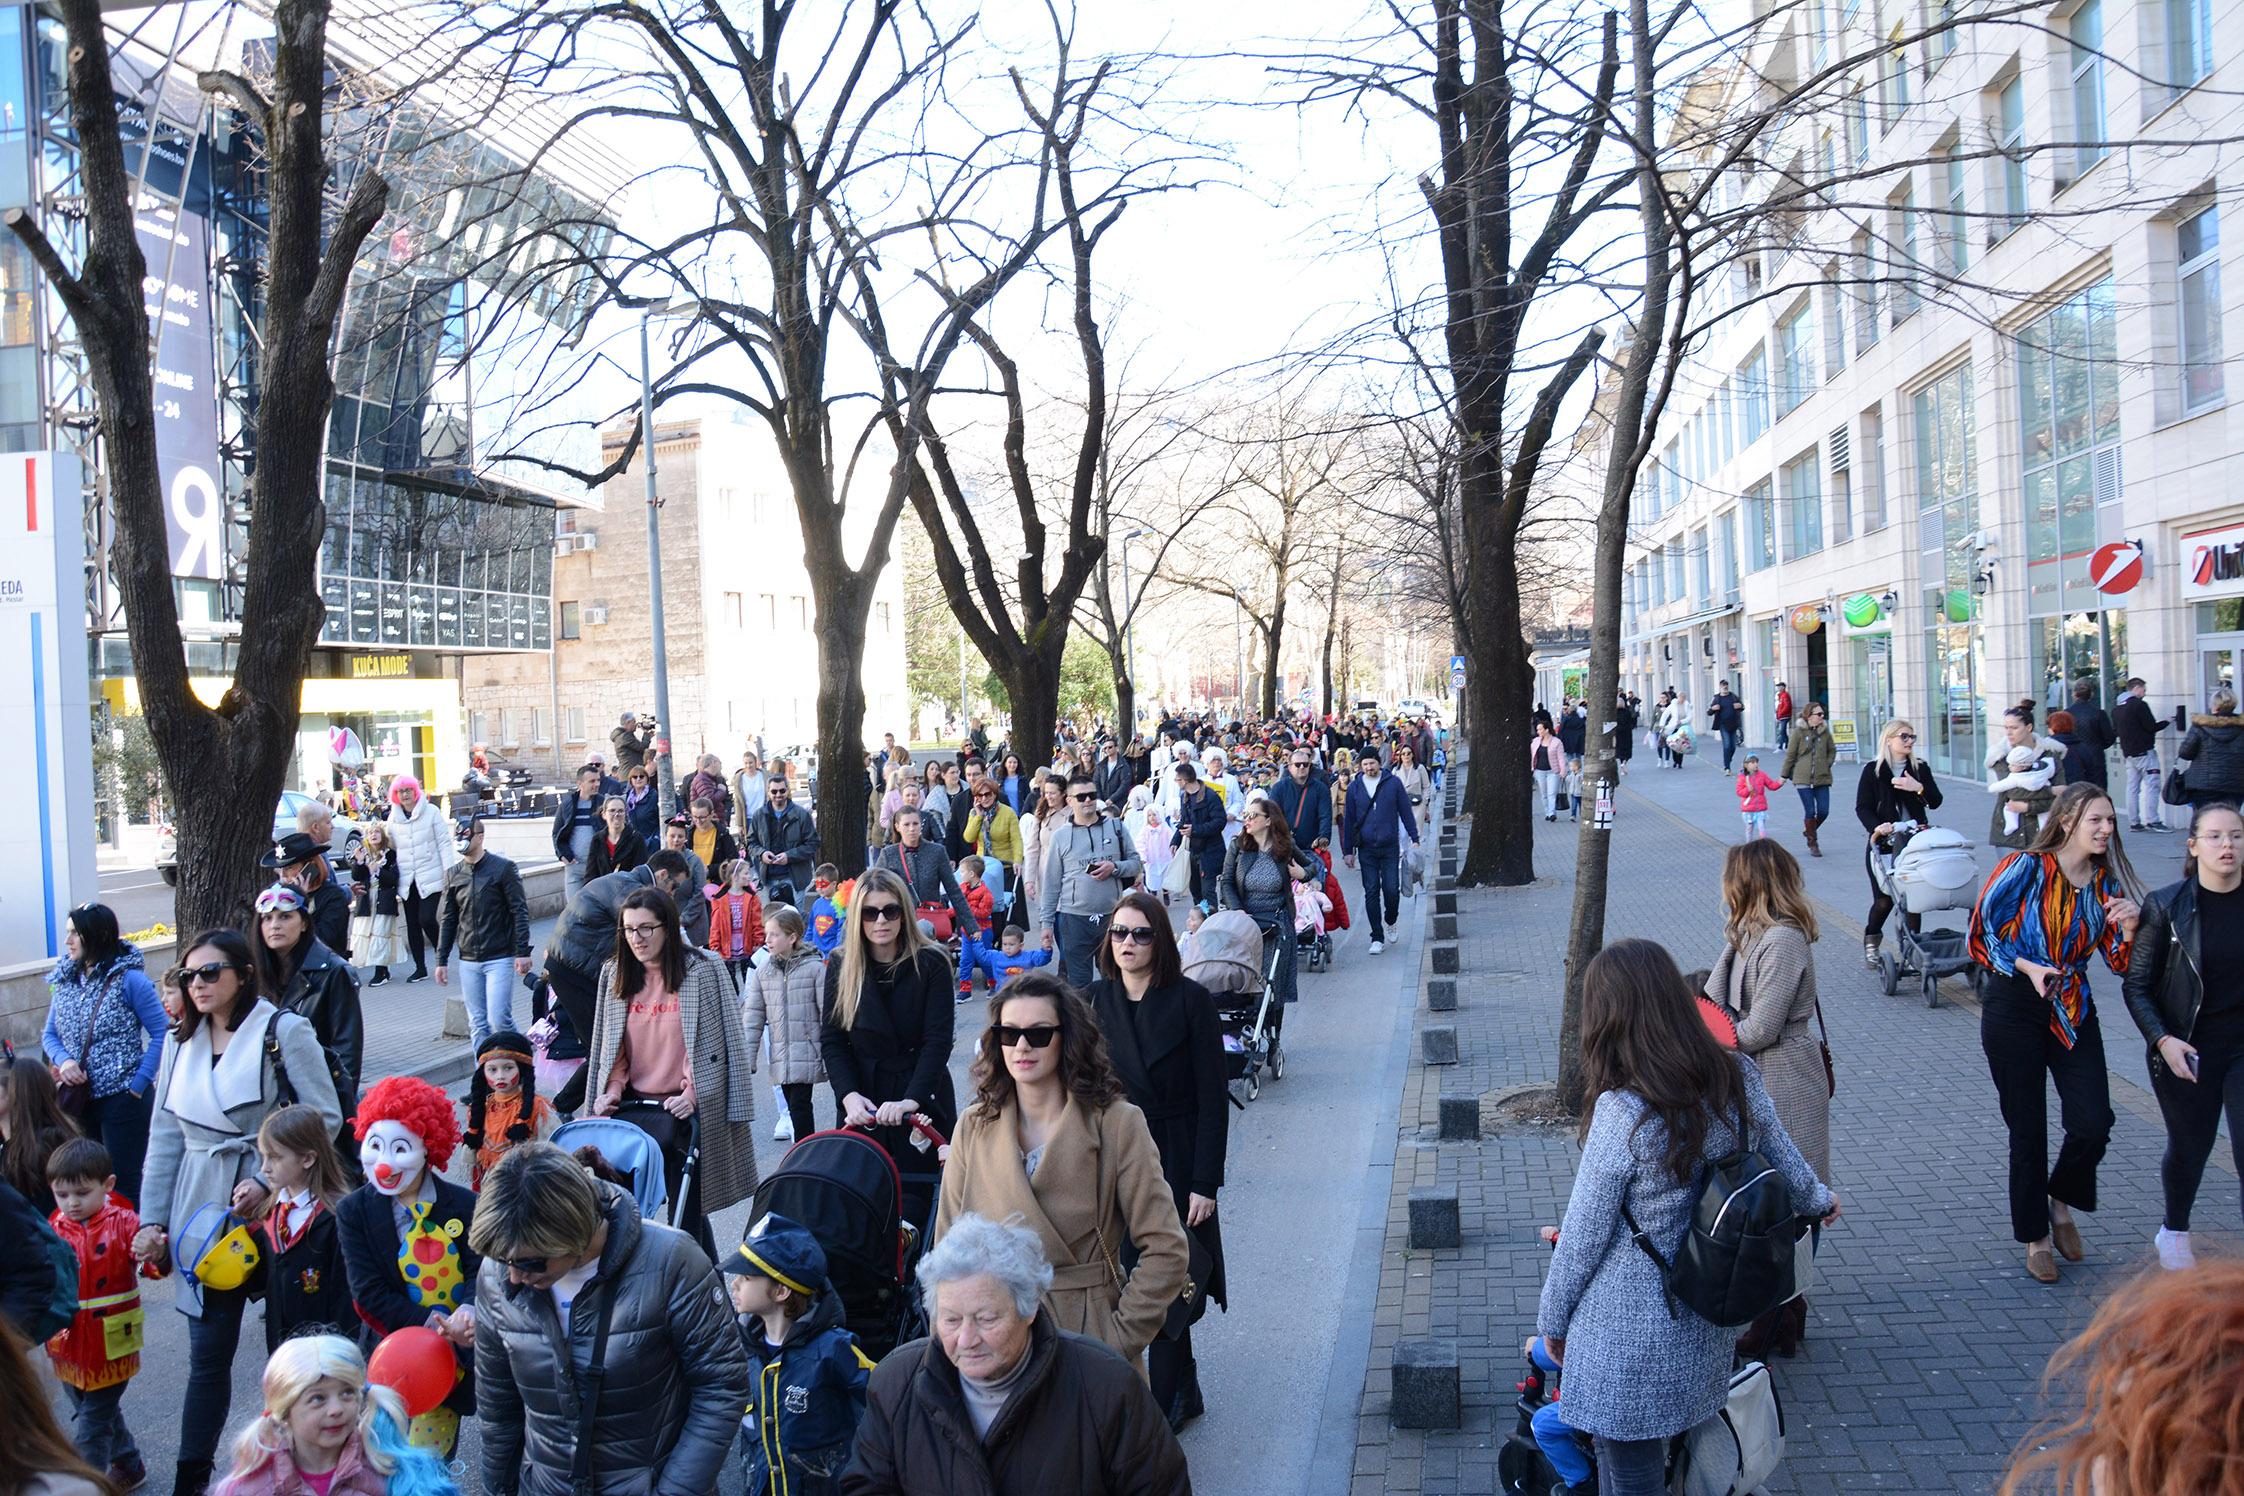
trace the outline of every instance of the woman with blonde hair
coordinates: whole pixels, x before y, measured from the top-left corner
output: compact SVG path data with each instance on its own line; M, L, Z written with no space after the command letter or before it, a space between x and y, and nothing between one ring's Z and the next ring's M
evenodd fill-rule
M845 1126L865 1129L887 1149L923 1202L931 1197L938 1164L909 1146L911 1117L924 1112L938 1130L949 1133L957 1115L949 1065L953 1039L954 973L950 956L920 931L904 880L885 868L872 868L856 879L837 956L827 963L819 1050Z
M2048 1382L2080 1372L2082 1404L2068 1420L2031 1433L2015 1456L1999 1496L2052 1492L2059 1496L2160 1496L2183 1492L2230 1496L2244 1489L2237 1430L2244 1425L2244 1385L2238 1347L2244 1344L2244 1264L2231 1260L2208 1263L2185 1273L2155 1273L2139 1278L2107 1299L2086 1328L2050 1360Z
M1873 897L1865 927L1865 961L1870 968L1877 968L1884 927L1894 908L1893 899L1880 888L1870 860L1876 852L1896 853L1910 834L1899 829L1912 823L1918 829L1930 824L1930 811L1942 805L1943 795L1926 763L1916 752L1918 735L1910 723L1898 719L1887 722L1880 735L1878 756L1862 768L1857 791L1855 814L1868 835L1863 861ZM1921 929L1920 916L1905 915L1910 930Z
M441 1461L431 1452L408 1445L405 1431L408 1420L402 1397L390 1387L369 1383L365 1360L351 1341L335 1335L305 1335L283 1342L271 1355L262 1378L263 1410L235 1441L233 1470L213 1488L212 1496L409 1496L448 1496L457 1489Z
M409 946L400 922L399 869L387 822L370 822L364 829L360 846L353 858L355 869L353 911L348 943L356 965L374 970L368 986L386 985L390 980L389 966L403 964L409 957Z
M1779 842L1763 838L1730 847L1724 863L1725 943L1709 974L1705 992L1732 1016L1739 1050L1756 1061L1779 1118L1818 1179L1829 1180L1829 1105L1832 1093L1827 1043L1818 1038L1821 1017L1811 946L1820 934L1797 860ZM1808 1304L1801 1296L1757 1320L1740 1342L1749 1354L1793 1355L1804 1336Z

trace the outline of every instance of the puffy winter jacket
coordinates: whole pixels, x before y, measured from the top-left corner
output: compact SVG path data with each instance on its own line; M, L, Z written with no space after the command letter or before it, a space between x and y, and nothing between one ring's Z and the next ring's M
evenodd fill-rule
M627 1192L597 1183L608 1233L599 1268L573 1301L567 1326L559 1322L551 1293L510 1283L505 1263L487 1259L478 1277L475 1364L485 1492L495 1496L568 1496L579 1433L580 1387L606 1300L613 1296L604 1375L593 1420L591 1488L599 1496L702 1496L713 1491L753 1389L750 1368L723 1285L711 1263L689 1236L640 1218Z
M2191 797L2217 796L2231 799L2244 794L2244 717L2207 715L2195 717L2177 753L2188 765L2183 782Z
M768 1028L772 1056L771 1081L776 1084L812 1084L826 1080L821 1051L826 963L814 950L800 949L794 956L772 958L750 973L746 987L744 1009L747 1051L755 1055Z
M1192 1490L1185 1457L1146 1385L1129 1362L1096 1340L1055 1329L1049 1312L1031 1321L1028 1363L1019 1385L984 1437L977 1437L959 1385L959 1374L932 1338L914 1341L893 1351L873 1372L852 1459L840 1482L844 1496L1091 1496L1183 1496Z
M450 822L426 796L417 800L410 816L394 805L387 819L398 862L401 894L417 892L427 899L441 895L445 870L459 859Z

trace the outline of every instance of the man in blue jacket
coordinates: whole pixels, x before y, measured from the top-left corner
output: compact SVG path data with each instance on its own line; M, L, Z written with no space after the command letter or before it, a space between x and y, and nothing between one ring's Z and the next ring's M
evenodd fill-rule
M1314 750L1304 742L1297 742L1290 752L1286 774L1272 787L1271 796L1287 823L1296 847L1308 850L1330 840L1332 829L1330 781L1316 769Z
M1339 842L1347 865L1356 867L1361 859L1362 887L1369 920L1371 954L1382 952L1386 926L1399 922L1400 903L1399 865L1403 835L1417 844L1420 835L1407 795L1394 775L1383 772L1376 757L1368 754L1358 761L1362 772L1348 788Z

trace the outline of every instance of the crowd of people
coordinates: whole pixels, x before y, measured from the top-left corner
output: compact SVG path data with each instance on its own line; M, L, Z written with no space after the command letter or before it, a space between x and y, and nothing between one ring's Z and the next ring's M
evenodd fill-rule
M1071 1490L1188 1490L1175 1431L1206 1408L1190 1333L1206 1302L1226 1302L1218 1205L1227 1148L1229 1074L1213 997L1183 972L1191 928L1220 909L1243 910L1270 943L1281 1003L1295 999L1298 936L1335 904L1334 854L1358 869L1375 952L1391 928L1447 755L1446 734L1423 721L1238 722L1172 716L1148 740L1069 730L1036 768L972 730L958 751L916 768L901 745L868 759L867 872L840 881L786 763L700 761L682 814L648 838L645 762L588 760L552 820L569 897L535 964L521 873L472 814L455 824L407 777L344 870L316 807L265 856L272 875L244 928L197 933L158 979L98 903L71 911L40 1060L15 1059L0 1079L0 1215L9 1235L0 1315L54 1360L74 1416L51 1473L129 1491L150 1478L123 1411L144 1336L143 1286L167 1277L189 1344L178 1396L175 1493L443 1492L464 1418L481 1427L482 1485L493 1492L708 1490L726 1458L745 1460L753 1491L1047 1490L1055 1468L1080 1472ZM719 1250L709 1220L756 1191L757 1066L768 1063L782 1137L812 1134L825 1087L834 1124L864 1130L902 1168L926 1242L918 1274L930 1335L872 1364L843 1323L815 1233L763 1211L737 1250ZM460 983L475 1064L466 1097L367 1068L363 990L406 975ZM569 1118L618 1118L645 1138L670 1212L658 1222L614 1169L550 1143ZM263 1304L265 1406L227 1454L233 1367L252 1304ZM965 1104L951 1090L956 1013L987 987ZM39 1293L70 1253L72 1311L58 1322ZM397 1365L426 1356L448 1368L426 1397ZM518 1030L515 992L531 987L535 1038ZM535 1076L557 1061L573 1078L547 1096ZM912 1146L922 1128L949 1136L941 1155Z

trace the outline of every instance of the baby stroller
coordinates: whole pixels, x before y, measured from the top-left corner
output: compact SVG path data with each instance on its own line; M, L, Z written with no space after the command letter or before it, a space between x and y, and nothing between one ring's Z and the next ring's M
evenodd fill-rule
M684 1207L692 1198L698 1172L698 1117L693 1120L678 1200L669 1200L662 1152L651 1136L623 1116L583 1117L563 1124L549 1138L552 1144L572 1154L587 1146L594 1147L610 1168L627 1177L639 1214L646 1219L665 1219L674 1226L684 1215ZM624 1103L624 1110L654 1103Z
M924 1319L914 1293L912 1274L934 1212L934 1195L923 1188L906 1188L926 1177L902 1173L888 1150L865 1131L845 1128L818 1132L796 1142L754 1191L750 1221L775 1211L809 1230L826 1254L830 1280L842 1302L845 1321L867 1354L876 1360L924 1331ZM942 1156L949 1144L923 1115L912 1120L912 1129Z
M1958 831L1905 822L1897 827L1884 848L1872 843L1869 857L1873 880L1906 917L1946 910L1970 910L1981 883L1973 844ZM1877 959L1882 988L1888 996L1896 994L1904 977L1915 978L1927 1007L1938 1006L1938 981L1971 970L1967 932L1959 929L1911 929L1912 920L1905 918L1899 923L1898 954L1881 950Z
M1750 1360L1732 1373L1726 1407L1670 1441L1666 1484L1671 1496L1751 1496L1774 1471L1784 1452L1783 1410L1771 1375L1764 1363ZM1497 1488L1508 1496L1548 1496L1555 1491L1594 1489L1596 1479L1568 1488L1534 1436L1536 1415L1564 1402L1558 1395L1562 1372L1549 1371L1530 1358L1525 1378L1518 1383L1516 1428L1499 1448Z
M1183 974L1208 990L1215 999L1234 1105L1259 1098L1262 1072L1267 1069L1272 1079L1283 1078L1283 1053L1270 1027L1277 942L1271 942L1273 966L1264 970L1264 934L1251 916L1240 910L1226 910L1208 917L1183 951Z

